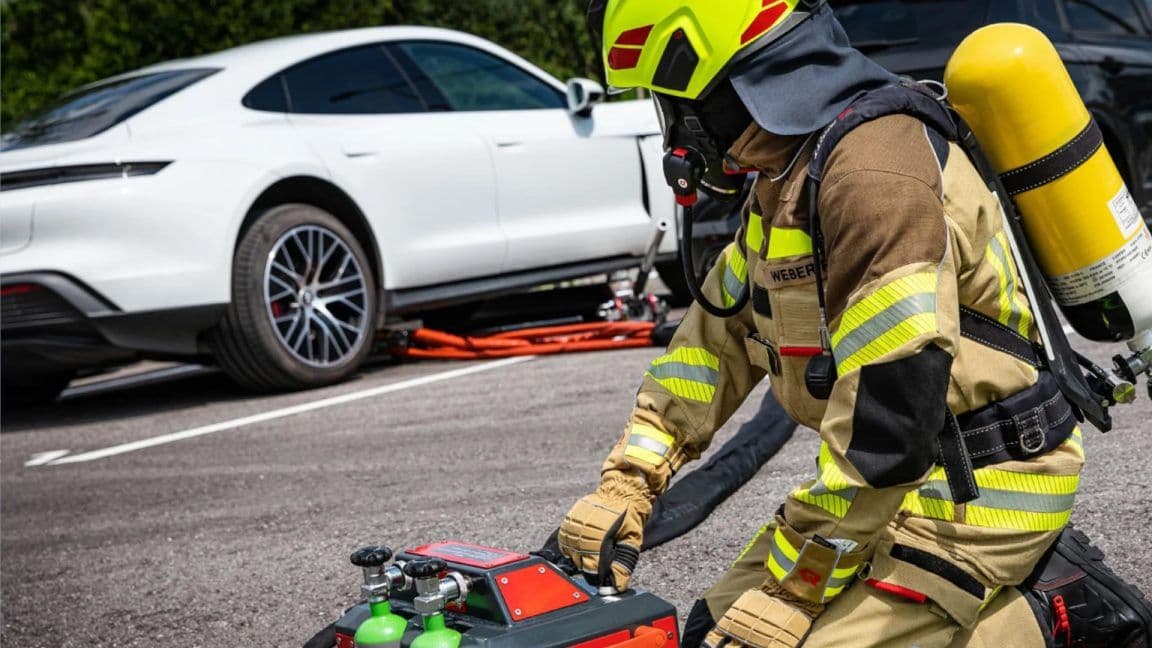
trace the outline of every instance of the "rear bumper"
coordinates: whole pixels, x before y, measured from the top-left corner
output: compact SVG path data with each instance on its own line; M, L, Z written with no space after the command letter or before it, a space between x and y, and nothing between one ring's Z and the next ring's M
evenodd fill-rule
M4 370L16 373L44 373L105 367L134 361L142 356L165 357L194 357L204 353L199 340L201 333L215 325L223 314L226 304L214 304L125 314L94 291L72 278L57 273L37 272L0 276L0 328L4 332L0 344L0 359Z

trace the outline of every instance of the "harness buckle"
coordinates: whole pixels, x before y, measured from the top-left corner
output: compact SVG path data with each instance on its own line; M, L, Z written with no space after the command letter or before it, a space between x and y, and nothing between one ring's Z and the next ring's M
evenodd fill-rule
M1046 413L1043 406L1039 406L1030 409L1020 414L1012 416L1018 435L1020 449L1028 454L1035 454L1041 451L1045 446L1048 427Z

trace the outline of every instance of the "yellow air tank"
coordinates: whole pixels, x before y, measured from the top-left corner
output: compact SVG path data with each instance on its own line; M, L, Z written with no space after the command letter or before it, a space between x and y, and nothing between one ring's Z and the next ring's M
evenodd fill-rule
M1121 341L1152 328L1152 237L1104 144L1101 135L1053 45L1040 31L1022 24L996 24L979 29L962 42L947 66L945 79L949 100L971 129L1017 206L1028 243L1054 296L1072 326L1086 338L1102 341Z

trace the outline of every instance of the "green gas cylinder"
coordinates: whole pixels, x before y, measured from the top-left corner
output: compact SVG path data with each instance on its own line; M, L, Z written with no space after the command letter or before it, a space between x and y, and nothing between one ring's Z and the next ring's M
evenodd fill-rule
M368 546L352 554L350 561L363 569L364 583L362 590L368 600L371 616L358 626L354 639L356 648L400 648L403 635L407 626L406 619L392 612L388 598L392 587L393 573L400 576L400 570L386 567L393 554L392 550L384 546Z
M370 602L371 616L358 627L354 637L356 648L400 648L403 635L407 626L407 621L403 617L392 613L388 600Z
M411 642L411 648L459 648L462 636L460 632L447 627L442 612L423 617L424 623L424 632Z

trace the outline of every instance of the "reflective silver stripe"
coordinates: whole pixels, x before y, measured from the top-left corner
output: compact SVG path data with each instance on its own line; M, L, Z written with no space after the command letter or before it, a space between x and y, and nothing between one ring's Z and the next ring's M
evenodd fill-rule
M658 379L679 378L714 386L718 385L719 371L706 366L692 365L676 362L667 362L659 364L654 364L649 367L648 373Z
M778 545L774 537L774 541L771 544L771 554L774 558L779 566L787 572L791 572L795 568L796 564L784 554L782 550Z
M735 273L732 269L730 264L726 268L723 279L724 289L727 296L731 298L733 302L741 294L744 283Z
M999 261L1005 276L1005 282L1007 295L1005 296L1010 308L1009 321L1005 324L1015 331L1019 331L1020 322L1023 315L1016 302L1016 289L1014 267L1013 262L1001 245L999 240L994 235L989 244L994 254Z
M841 578L837 578L833 576L830 576L828 582L825 587L826 590L842 587L848 585L855 577L855 570L851 575Z
M975 500L971 501L968 505L990 508L1038 513L1062 513L1072 510L1075 494L1039 494L993 489L980 487L981 496Z
M837 343L834 344L834 354L838 362L842 362L890 331L894 327L910 317L936 311L937 298L935 293L918 293L906 297L886 308L853 330Z
M628 445L642 448L666 457L670 450L669 446L649 437L638 434L633 434L629 433Z
M818 478L816 482L808 491L812 496L827 495L834 495L842 498L850 502L853 501L858 489L854 487L837 490L832 490L823 482L822 478Z
M1072 509L1076 493L1062 494L1041 494L990 488L983 485L980 489L981 496L968 504L989 508L1040 513L1063 513ZM953 502L951 493L946 481L932 480L921 486L917 492L920 497Z
M920 497L952 501L952 495L949 487L946 481L938 480L931 480L922 485L917 491Z

